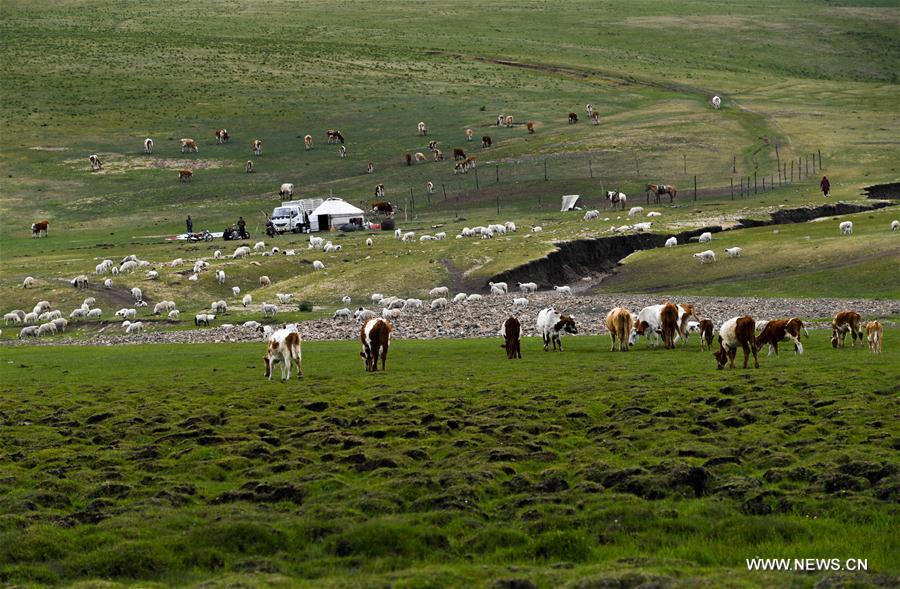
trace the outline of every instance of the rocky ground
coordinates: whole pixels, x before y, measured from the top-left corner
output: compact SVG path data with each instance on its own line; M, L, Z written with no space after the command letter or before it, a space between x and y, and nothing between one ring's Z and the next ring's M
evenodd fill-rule
M718 325L734 316L748 314L760 320L794 316L812 319L810 329L829 327L827 319L840 310L853 309L867 317L889 317L900 315L900 300L885 301L841 299L792 299L741 297L686 297L672 302L693 302L701 317L710 318ZM504 296L486 296L480 301L456 304L440 310L423 309L405 313L394 321L394 338L400 339L471 338L496 336L502 322L512 310L512 299L521 295L517 293ZM636 312L645 306L660 303L663 299L656 295L580 295L565 296L552 292L541 292L530 295L528 308L516 314L522 323L524 336L535 336L535 319L542 308L553 305L559 310L573 315L580 334L605 334L605 315L612 307L623 306ZM85 338L60 338L7 342L11 345L109 345L151 343L212 343L261 341L262 335L255 330L239 326L203 328L173 331L158 327L167 323L145 323L147 329L143 334L123 335L115 324ZM325 319L300 323L301 336L308 341L356 339L359 332L359 324L355 321ZM228 314L218 317L217 322L228 323ZM373 310L380 313L380 306L368 305Z

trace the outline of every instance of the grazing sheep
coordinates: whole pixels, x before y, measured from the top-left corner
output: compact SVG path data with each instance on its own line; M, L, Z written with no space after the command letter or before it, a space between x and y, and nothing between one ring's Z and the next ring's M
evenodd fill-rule
M348 305L351 303L351 297L347 295L345 295L342 299L343 304Z
M124 319L132 319L136 317L136 309L130 308L132 309L124 308L117 311L115 315Z
M709 232L703 232L699 237L698 241L700 242L698 243L709 243L712 239L712 234Z
M93 297L86 297L83 301L82 305L86 305L89 307L93 307L96 303L96 299Z
M648 217L658 217L662 216L662 214L656 211L651 211L645 214Z
M243 298L242 299L242 305L245 307L249 306L252 302L252 296L249 294L245 294Z
M637 232L645 232L650 231L653 222L643 222L641 223L637 223L632 226L632 229Z
M265 275L259 277L259 282L260 286L265 287L267 287L271 285L271 281L269 277Z
M87 275L80 275L73 278L70 282L74 288L87 288L89 285L89 281Z
M414 241L415 237L415 232L407 232L403 233L401 241L406 242L410 242Z
M570 295L572 294L571 287L569 286L553 286L554 290L563 295Z
M447 235L446 232L439 232L434 235L434 239L437 240L442 240L446 239Z
M227 314L227 303L222 300L214 301L211 305L211 309L214 313L219 314Z
M102 310L98 308L94 308L96 309L91 309L87 314L87 318L90 319L100 319L102 315Z
M890 227L892 231L896 231L900 230L900 220L893 220L890 225Z
M147 272L146 276L148 280L156 280L160 277L158 271L152 270Z
M583 218L584 221L588 221L599 218L600 214L599 210L590 210L585 213L585 214Z
M143 300L142 297L142 292L140 288L135 287L131 289L131 293L134 300L134 301L138 302Z
M479 294L471 294L467 296L467 302L470 302L481 301L483 297Z
M730 248L725 248L724 252L725 251L728 257L737 257L741 256L742 252L742 248L738 247L732 247Z
M372 302L376 304L380 302L385 298L383 294L379 293L373 293L370 298Z
M431 305L431 309L445 308L448 304L448 300L442 297L432 300Z
M29 276L23 280L22 287L25 288L29 288L33 287L35 281L33 277Z
M418 308L422 308L422 301L419 299L410 298L405 300L402 307L403 310Z
M263 303L262 308L265 317L273 317L277 315L278 309L277 305L267 303Z
M217 317L213 314L202 313L195 315L194 321L195 325L196 326L204 325L209 327L211 322Z
M112 279L106 279L104 282L104 287L107 289L112 289L113 285Z
M253 246L253 250L259 252L260 252L266 249L266 245L265 242L261 241L259 242L258 242Z
M237 259L245 257L250 254L250 248L247 246L241 246L236 248L231 258Z
M39 338L46 335L56 334L57 330L56 325L52 323L44 323L39 326L37 334Z
M635 206L630 209L628 215L629 218L633 217L642 213L643 213L644 209L644 208L639 206Z
M222 254L221 250L215 250L214 255L213 254L214 259L220 259L222 258Z
M324 270L325 266L322 262L318 260L314 260L312 265L315 270Z
M39 326L28 326L30 327L25 327L21 329L19 335L19 339L23 339L26 337L38 337Z
M170 311L169 312L167 316L169 321L170 321L174 322L179 320L180 312L179 310L175 309Z
M531 227L531 231L537 233L535 232L540 232L544 229L540 226L536 226L532 225Z
M292 294L276 293L276 297L280 303L284 304L288 304L292 296Z
M445 286L442 286L433 288L429 292L429 296L434 297L445 297L449 295L449 288Z
M518 286L521 292L525 294L533 293L537 291L537 284L533 282L524 283L518 282Z
M508 284L505 282L489 282L489 286L492 291L496 288L503 294L508 293Z
M84 319L86 315L85 309L79 308L75 309L70 313L69 318L72 319Z
M18 324L22 322L22 320L18 314L14 313L6 313L3 317L5 324L9 325L11 321L14 324Z
M364 323L370 319L378 317L376 313L370 310L361 307L354 312L354 318L359 322Z
M853 231L853 225L852 221L844 221L839 224L839 227L841 235L851 235Z
M59 317L52 320L52 322L56 327L59 332L65 332L68 325L68 321L63 318Z
M373 242L372 238L368 238L367 237L366 242L367 247L371 247L373 246Z
M673 237L669 237L665 243L665 247L673 247L677 246L678 243L676 237L672 236Z
M216 279L219 284L224 284L226 279L226 275L224 271L222 270L217 270L216 273Z
M715 253L711 250L707 250L702 252L693 254L693 256L699 260L701 264L716 262Z
M193 281L195 282L199 280L199 275L195 273L191 275L188 278L189 281Z
M233 296L237 297L238 296L239 296L241 291L240 287L236 286L233 286L232 288Z
M352 319L352 313L349 308L342 308L335 311L333 315L332 319L337 319L339 318L348 320Z
M465 293L458 293L453 297L452 302L455 303L459 303L467 300L467 294Z
M402 309L394 309L386 308L382 310L382 318L389 319L399 319L402 315Z
M142 332L144 326L142 322L135 322L128 324L125 328L125 334L129 334ZM129 322L124 322L127 323Z
M526 298L514 298L512 302L513 302L513 309L526 309L530 301Z

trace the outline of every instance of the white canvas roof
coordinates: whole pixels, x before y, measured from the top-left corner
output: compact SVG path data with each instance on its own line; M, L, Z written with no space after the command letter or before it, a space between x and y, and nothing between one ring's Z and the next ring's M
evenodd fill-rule
M356 216L365 214L362 210L354 206L339 198L333 197L327 199L310 214L313 216L319 216L323 215L334 216Z
M579 203L580 195L565 195L561 197L561 212L569 211L574 210Z

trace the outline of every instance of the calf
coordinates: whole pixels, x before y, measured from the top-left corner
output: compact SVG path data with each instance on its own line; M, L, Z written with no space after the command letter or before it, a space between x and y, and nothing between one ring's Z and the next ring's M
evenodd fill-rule
M563 331L574 335L578 333L573 316L561 314L551 307L549 307L540 311L537 318L537 330L542 336L544 343L543 351L548 351L548 348L552 341L554 351L558 348L561 353L563 349L560 338Z
M880 353L883 336L883 328L879 321L875 320L873 321L869 321L866 325L868 348L871 352Z
M193 175L192 171L188 169L180 169L179 172L179 182L187 182L191 180Z
M796 353L803 354L803 347L800 341L800 332L803 328L803 322L798 318L792 318L790 319L780 319L768 321L755 341L757 349L762 349L763 346L768 345L769 347L768 355L771 355L773 351L777 356L778 352L778 343L785 340L790 340L794 342L794 348Z
M628 342L633 325L634 319L630 311L623 307L616 307L609 312L606 317L606 325L611 337L611 351L615 351L617 346L616 343L618 340L618 349L621 351L628 351L629 347Z
M708 319L700 319L698 327L699 331L700 347L700 351L706 350L711 351L711 347L713 342L714 333L714 325L712 320Z
M734 369L734 362L738 346L742 347L744 354L744 368L748 368L748 360L751 352L754 358L755 368L759 368L758 358L755 337L755 322L751 316L743 316L730 319L723 324L719 331L719 350L713 354L717 358L717 369L723 369L727 363Z
M381 359L382 371L386 370L386 359L389 347L393 327L391 323L385 319L376 317L368 320L361 329L360 334L360 338L362 345L362 349L360 355L363 359L367 372L374 372L378 370L377 366L379 355Z
M832 332L831 343L834 348L843 347L847 333L850 332L852 336L851 346L855 348L855 343L858 338L861 344L864 338L863 333L860 314L854 311L841 311L836 314L832 322Z
M505 348L508 359L521 359L520 343L521 337L521 325L517 318L510 316L501 327L500 334L505 339L505 343L501 347Z
M571 124L576 124L578 121L578 116L575 112L570 112L568 115L568 123Z
M275 364L281 362L281 381L290 380L292 366L296 364L298 371L298 380L303 377L301 349L301 336L297 331L286 329L277 330L269 337L266 354L264 358L265 368L265 375L268 380L272 379Z

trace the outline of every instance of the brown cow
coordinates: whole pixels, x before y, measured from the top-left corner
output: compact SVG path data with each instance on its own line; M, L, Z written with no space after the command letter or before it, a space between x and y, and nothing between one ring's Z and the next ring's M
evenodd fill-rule
M688 324L691 317L696 318L696 313L693 304L681 303L676 306L678 307L679 319L677 329L679 337L687 344L689 336Z
M455 148L453 150L453 156L455 161L461 160L465 160L467 156L463 149Z
M868 344L868 348L871 352L880 353L882 344L883 334L883 328L879 321L875 320L873 321L869 321L866 325Z
M181 150L182 153L189 152L198 153L198 147L196 141L190 138L183 138L180 140Z
M179 172L179 182L187 182L191 180L193 174L191 170L187 169L180 169Z
M568 123L571 124L576 124L578 121L578 116L575 112L570 112L568 116Z
M528 123L527 121L526 127L528 131L529 134L534 134L535 131L533 122L529 121Z
M797 317L789 319L780 319L768 321L760 334L756 338L756 347L761 350L763 346L768 345L769 347L768 356L774 352L778 356L778 343L785 340L790 340L794 342L794 348L796 353L803 354L803 347L800 341L800 333L804 328L802 321Z
M254 139L251 144L252 150L255 155L259 156L261 155L262 141L258 139Z
M392 204L386 201L377 201L373 203L372 208L373 212L390 215L393 214L394 210Z
M600 117L598 112L597 111L593 111L590 115L590 117L595 125L599 125L600 121Z
M505 342L501 347L505 348L508 359L521 359L520 343L521 335L521 325L517 318L510 316L504 323L501 329L501 334L504 338Z
M674 304L666 302L660 311L660 327L665 349L675 348L675 336L678 331L678 307Z
M482 137L482 147L484 148L488 148L492 146L492 138L488 135L486 135Z
M629 351L628 340L633 327L634 319L632 314L628 309L621 307L616 307L609 312L606 318L606 325L612 341L611 351L615 351L617 339L619 343L618 347L620 351Z
M748 360L751 352L754 358L755 368L759 368L758 358L755 337L755 322L751 316L734 317L725 322L719 330L719 350L713 354L717 361L717 368L722 370L727 363L734 369L734 362L738 346L742 347L744 354L744 368L747 368Z
M47 236L49 222L46 220L36 222L31 225L32 233L32 238L39 237L43 231L44 236Z
M864 339L860 314L854 311L841 311L836 314L832 322L832 334L831 341L833 348L844 347L845 337L849 331L852 335L852 340L851 344L855 349L855 342L859 338L861 345Z
M712 320L708 319L700 319L699 322L700 350L703 351L704 349L711 351L714 335L714 325Z
M405 155L405 159L407 167L408 166L412 165L412 154L408 152Z
M383 372L385 370L386 360L393 327L391 323L385 319L381 318L372 318L365 323L360 332L360 338L362 345L362 350L360 354L364 361L366 371L371 372L377 371L378 358L380 354Z

